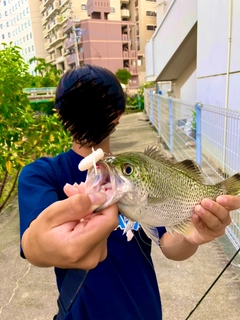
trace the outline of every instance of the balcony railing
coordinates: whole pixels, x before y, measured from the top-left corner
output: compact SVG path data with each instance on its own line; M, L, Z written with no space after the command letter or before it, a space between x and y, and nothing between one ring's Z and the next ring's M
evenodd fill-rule
M47 62L49 63L55 60L56 60L56 55L54 54L49 55L51 56L47 56L46 61Z
M51 4L54 0L44 0L44 6L46 7Z
M77 63L76 62L76 54L74 53L70 55L69 55L66 60L68 65L73 64ZM78 59L80 60L84 60L84 54L83 52L79 52L78 55Z
M50 31L56 26L61 23L61 21L60 17L57 17L53 19L49 24L47 28L49 33L49 31Z
M65 49L68 49L74 46L75 45L75 41L70 39L69 39L65 41L64 45ZM80 36L78 36L76 40L76 44L82 43L80 42L82 41Z
M128 51L123 51L123 56L124 58L128 58L129 56L129 55Z
M46 13L47 13L46 15L48 19L55 11L59 9L59 3L56 1L54 1L52 5L47 11Z
M59 0L59 6L61 7L65 4L66 4L71 0Z
M64 36L63 36L62 32L58 32L51 38L50 39L50 45L54 45L55 44L59 41L63 39Z
M128 42L128 35L124 34L122 36L122 41L124 42Z
M75 43L74 40L66 40L64 44L65 49L68 49L74 46Z
M137 67L133 66L132 65L129 69L129 72L133 75L137 75L138 74L138 70Z

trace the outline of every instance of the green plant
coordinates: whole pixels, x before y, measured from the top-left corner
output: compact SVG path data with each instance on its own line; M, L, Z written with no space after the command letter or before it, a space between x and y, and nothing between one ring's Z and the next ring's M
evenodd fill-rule
M28 67L20 53L21 48L14 46L10 42L10 45L3 44L4 49L0 51L0 145L1 149L0 158L0 211L4 208L15 191L17 183L18 176L23 166L29 163L34 159L44 155L48 155L53 156L63 151L71 146L71 139L59 123L58 116L56 112L51 115L40 113L36 114L30 106L29 99L22 89L26 87L30 77Z
M125 85L127 85L131 77L131 73L126 69L118 69L117 73L116 71L116 76L121 83Z

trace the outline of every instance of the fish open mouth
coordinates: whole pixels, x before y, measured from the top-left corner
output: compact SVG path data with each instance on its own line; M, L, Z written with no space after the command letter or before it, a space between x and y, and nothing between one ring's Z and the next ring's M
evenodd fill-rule
M101 210L117 202L124 194L123 189L123 184L125 181L121 178L119 176L114 168L109 166L109 164L103 161L99 161L96 165L96 168L92 168L88 170L86 181L86 193L104 192L106 194L107 198L106 202L102 206L95 210L96 212Z

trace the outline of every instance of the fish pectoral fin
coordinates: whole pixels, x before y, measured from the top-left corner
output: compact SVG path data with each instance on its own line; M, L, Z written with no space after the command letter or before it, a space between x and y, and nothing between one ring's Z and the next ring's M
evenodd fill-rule
M174 226L170 227L166 227L166 230L172 234L174 230L176 233L182 234L186 236L188 236L193 232L194 228L194 226L191 220L189 219L190 220L186 220Z
M143 230L149 238L159 246L160 244L159 234L157 228L155 227L153 227L143 223L140 223L141 226Z

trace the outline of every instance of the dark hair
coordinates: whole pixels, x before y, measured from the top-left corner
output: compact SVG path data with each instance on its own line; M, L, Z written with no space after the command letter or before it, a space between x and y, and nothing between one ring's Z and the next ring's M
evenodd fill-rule
M55 107L58 111L61 120L66 130L70 132L74 141L80 144L81 146L86 145L93 146L98 144L114 131L115 124L113 122L117 117L125 111L125 98L124 93L119 81L113 73L104 68L97 66L85 65L81 67L67 71L61 78L57 88Z

